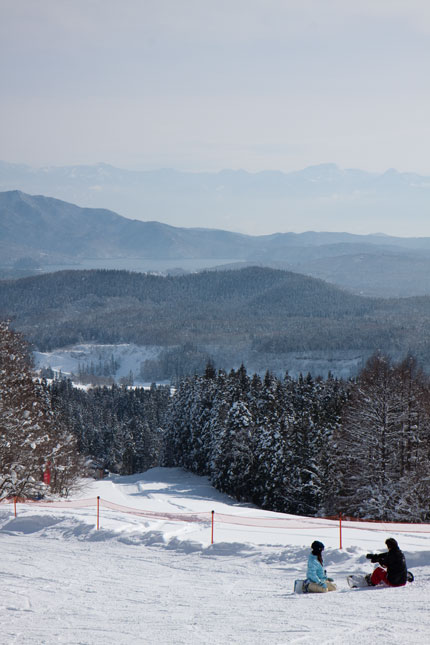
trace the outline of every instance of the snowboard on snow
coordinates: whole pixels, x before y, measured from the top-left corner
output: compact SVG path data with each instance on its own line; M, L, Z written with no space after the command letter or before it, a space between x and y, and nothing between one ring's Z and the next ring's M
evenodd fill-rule
M294 583L294 592L299 594L308 593L306 580L301 579L297 579Z
M363 588L367 587L372 586L370 582L370 574L364 575L366 574L352 574L347 576L347 580L348 584L351 588ZM408 571L407 574L407 583L413 582L414 578L412 572Z
M349 587L354 588L362 588L372 586L370 583L370 575L366 576L365 574L352 574L347 576L347 580Z

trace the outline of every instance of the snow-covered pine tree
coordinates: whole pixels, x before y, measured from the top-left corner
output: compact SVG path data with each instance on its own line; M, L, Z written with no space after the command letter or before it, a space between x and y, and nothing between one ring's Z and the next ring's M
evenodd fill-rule
M315 447L317 451L318 475L318 484L320 488L319 515L333 515L338 514L339 510L336 506L336 497L339 485L339 479L336 467L336 460L334 448L334 438L341 426L342 415L348 400L349 384L334 378L330 373L326 380L318 380L318 400L317 421L318 433L316 438Z
M47 403L51 408L50 438L51 450L48 460L50 475L50 486L51 492L66 496L75 488L78 483L78 478L86 475L85 458L78 452L77 439L66 420L62 418L53 407L50 401L49 392L45 392Z
M79 472L80 462L74 437L52 407L49 395L43 384L35 380L31 367L31 361L27 345L22 336L12 331L7 322L1 321L0 326L0 497L13 496L33 497L46 493L48 489L43 480L43 473L49 467L51 479L50 491L62 494L66 494L75 481Z
M194 391L195 379L188 377L179 382L175 393L170 402L166 419L165 432L165 445L164 462L166 466L182 466L187 467L189 460L189 456L192 450L192 439L191 430L192 418L191 411L194 400Z
M217 433L216 440L213 450L211 480L218 489L233 495L243 501L251 501L253 494L253 488L256 469L255 446L255 424L250 406L249 393L250 382L243 364L237 372L231 370L227 382L227 387L224 393L224 420Z
M319 514L325 509L333 494L333 485L335 474L332 459L332 437L340 419L340 411L344 402L344 398L330 378L326 381L320 378L314 379L308 374L295 380L287 378L285 382L286 394L285 419L285 440L283 466L289 483L284 489L284 511L309 515Z
M208 364L203 377L195 377L195 386L193 392L193 402L190 409L191 418L190 422L191 438L192 447L187 466L191 471L201 475L208 475L210 471L209 467L213 438L212 425L212 410L217 390L217 381L216 374L211 364Z
M315 436L313 412L314 382L310 374L304 377L300 374L297 381L291 379L286 382L286 397L288 404L285 411L286 441L287 445L284 449L286 456L283 462L285 473L288 478L288 487L284 495L285 505L284 510L293 513L311 515L317 511L318 507L315 496L317 491L314 485L314 480L316 472L314 441Z
M288 493L289 479L285 450L287 446L285 420L285 416L287 404L283 384L269 372L266 372L263 382L253 377L251 385L251 389L256 427L255 452L256 464L256 471L253 497L254 501L265 508L281 511L285 508L285 497Z

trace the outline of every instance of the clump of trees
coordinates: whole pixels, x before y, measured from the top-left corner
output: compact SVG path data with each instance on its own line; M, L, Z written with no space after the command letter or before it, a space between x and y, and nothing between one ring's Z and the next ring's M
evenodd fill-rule
M163 455L165 418L170 398L170 387L153 385L148 389L114 385L110 387L92 387L86 391L75 387L69 379L54 380L50 385L49 390L53 405L72 430L77 439L77 445L80 452L90 457L103 468L115 473L126 475L144 471L160 464Z
M242 501L252 502L264 508L285 512L310 515L331 511L333 503L333 455L331 449L331 438L340 424L342 407L347 395L344 385L335 378L313 379L310 375L296 379L287 376L282 381L268 372L262 380L257 374L249 378L244 367L226 373L221 370L217 373L209 366L204 375L184 380L172 401L170 413L167 418L166 465L178 465L202 475L207 475L216 487Z
M330 377L326 380L301 376L295 380L287 376L282 380L267 373L263 380L255 375L250 379L244 367L228 374L208 368L205 375L183 380L172 402L170 413L167 417L166 465L178 465L209 478L216 487L240 500L252 502L264 508L296 514L319 515L345 514L357 517L399 521L430 521L430 382L412 357L393 365L385 355L377 354L371 358L357 380L345 382Z
M75 483L81 471L83 461L77 450L76 437L62 419L51 403L51 399L45 385L34 378L28 346L21 335L11 330L7 322L0 321L0 498L12 496L36 497L47 493L47 484L43 482L45 472L49 469L50 479L50 491L63 495L67 494Z
M338 475L336 505L345 512L354 516L378 518L389 521L407 519L421 521L430 519L429 499L430 495L430 388L429 379L419 367L416 360L410 356L398 364L393 364L385 355L377 354L370 359L358 378L350 387L349 401L344 410L341 424L332 437L333 449L336 454L336 470Z

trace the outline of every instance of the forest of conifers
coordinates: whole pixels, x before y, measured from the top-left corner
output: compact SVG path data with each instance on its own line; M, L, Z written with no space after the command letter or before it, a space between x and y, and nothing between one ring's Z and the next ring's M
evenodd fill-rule
M95 388L87 392L75 389L69 381L54 381L50 388L54 405L77 436L80 450L111 471L127 475L156 465L179 466L208 478L216 488L243 502L250 502L266 509L304 515L332 515L341 512L346 515L393 521L428 521L430 517L430 382L410 356L397 365L381 354L372 357L358 378L348 382L307 376L279 379L268 373L262 378L248 375L244 367L227 373L208 365L204 375L185 378L171 397L169 388L153 387L149 390L113 387Z
M210 271L180 276L165 276L117 271L67 271L8 281L0 281L0 318L12 320L13 328L22 332L36 350L46 351L79 343L131 343L142 346L157 346L160 351L158 358L145 364L143 371L144 381L163 380L202 372L208 359L226 371L243 363L251 370L263 373L267 369L280 375L288 369L287 353L319 352L329 358L336 353L352 352L363 362L376 351L381 351L398 361L409 352L418 357L425 369L430 371L430 297L394 299L378 299L356 296L316 279L290 272L258 267L250 267L240 270Z

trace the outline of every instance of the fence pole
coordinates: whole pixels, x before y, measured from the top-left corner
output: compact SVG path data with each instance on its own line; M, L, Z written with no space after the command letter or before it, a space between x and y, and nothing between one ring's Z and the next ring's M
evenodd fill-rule
M342 550L342 515L343 514L339 513L339 549Z
M100 496L97 496L97 530L99 530L99 523L100 505Z
M14 496L14 515L15 519L17 517L16 504L16 496Z
M215 512L213 509L211 512L212 517L211 524L211 543L213 546L214 540L214 516Z

